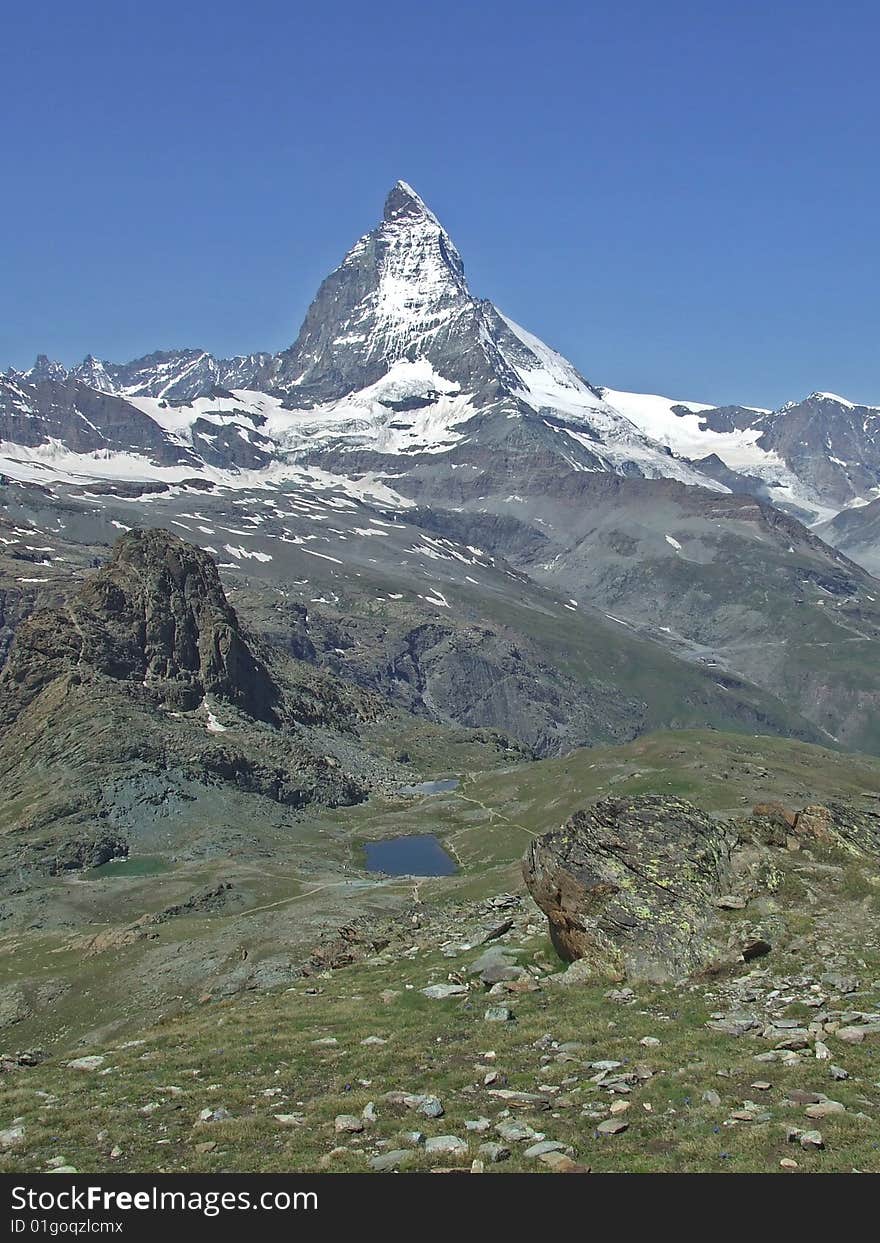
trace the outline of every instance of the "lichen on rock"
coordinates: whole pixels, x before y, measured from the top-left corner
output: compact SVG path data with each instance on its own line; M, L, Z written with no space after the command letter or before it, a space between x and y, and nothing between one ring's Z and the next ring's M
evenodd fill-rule
M523 860L524 877L534 899L548 917L552 942L564 961L585 960L597 976L612 979L630 978L661 981L684 977L703 968L716 957L719 948L716 898L730 891L735 876L731 857L739 835L733 823L716 820L684 800L662 796L605 800L575 814L559 829L533 841Z

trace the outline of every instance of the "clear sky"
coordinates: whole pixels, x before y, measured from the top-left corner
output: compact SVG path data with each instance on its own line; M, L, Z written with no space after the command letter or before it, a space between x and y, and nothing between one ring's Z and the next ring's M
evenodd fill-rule
M771 405L821 388L880 405L878 74L880 11L874 0L625 0L312 2L289 0L83 0L75 4L34 0L5 6L0 161L0 366L29 366L38 351L72 364L87 353L120 361L160 348L197 345L223 355L288 345L321 278L380 216L384 195L398 177L410 182L441 218L463 254L471 288L569 356L592 382L711 401Z

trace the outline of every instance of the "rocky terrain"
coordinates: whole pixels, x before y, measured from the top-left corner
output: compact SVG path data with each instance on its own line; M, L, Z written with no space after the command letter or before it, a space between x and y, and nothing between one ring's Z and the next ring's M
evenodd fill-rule
M440 220L403 181L388 194L382 219L324 280L291 347L224 360L191 348L64 368L42 355L31 370L0 375L0 1170L284 1170L878 1169L874 1045L880 1026L880 962L875 932L880 868L880 583L875 577L880 410L820 392L773 412L604 389L470 288L461 256ZM389 863L401 843L444 866Z
M597 609L542 586L498 551L500 541L509 537L517 548L518 524L460 515L445 536L437 530L451 517L450 511L400 512L377 498L355 499L335 486L306 499L296 491L268 502L256 492L236 497L232 516L228 496L149 497L147 515L208 552L253 628L274 650L378 694L399 708L447 724L496 729L543 755L586 743L628 738L647 728L668 724L736 724L818 740L822 732L775 696L728 671L722 680L708 663L685 661L665 652L649 627L643 637ZM48 495L14 484L0 485L0 525L8 514L0 557L0 581L29 608L44 593L52 599L76 586L84 569L109 554L108 545L139 518L144 501L108 493L97 516L89 497Z
M602 803L528 848L525 875L545 906L546 886L534 867L542 853L585 849L598 829L606 849L640 852L647 835L663 855L662 826L678 825L700 854L667 858L668 887L645 870L640 884L653 886L663 901L640 916L638 935L669 968L659 987L627 956L614 983L559 961L547 939L545 918L522 892L464 901L410 899L393 922L369 920L340 929L335 948L312 956L286 990L224 1002L206 994L199 1011L109 1045L89 1043L48 1057L37 1049L9 1050L2 1063L6 1124L0 1134L3 1169L276 1170L571 1172L627 1170L878 1171L877 1086L873 1054L880 1032L877 921L879 819L875 810L814 806L796 813L781 804L763 804L736 821L712 821L694 805L656 797ZM711 857L700 899L727 957L706 968L667 951L670 884L691 883L693 860ZM613 919L605 934L621 946L632 937L627 920ZM604 883L616 902L639 900L623 886ZM738 852L747 866L725 869Z
M346 740L358 721L373 719L386 709L377 700L293 660L271 669L254 638L243 631L209 555L165 531L146 531L121 536L106 566L89 576L61 607L35 608L16 630L0 679L0 756L6 793L0 824L5 877L20 886L25 875L101 864L166 839L181 849L194 833L204 837L203 819L209 807L216 816L226 796L255 795L257 807L300 808L314 801L332 806L362 800L377 774Z

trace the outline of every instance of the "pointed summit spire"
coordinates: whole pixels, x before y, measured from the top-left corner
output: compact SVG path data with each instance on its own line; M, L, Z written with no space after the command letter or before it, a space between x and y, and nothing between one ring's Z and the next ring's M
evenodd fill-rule
M412 218L424 217L436 222L436 218L415 190L406 181L398 180L386 198L383 215L384 221L393 222L407 217Z
M55 360L51 360L44 354L38 354L33 367L28 371L24 373L27 378L35 382L50 381L63 381L67 376L67 371L61 363Z

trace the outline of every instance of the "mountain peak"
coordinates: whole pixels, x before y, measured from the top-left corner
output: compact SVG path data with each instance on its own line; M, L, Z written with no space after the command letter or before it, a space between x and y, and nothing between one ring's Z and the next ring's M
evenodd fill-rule
M810 394L806 400L809 401L817 401L830 402L848 408L854 408L854 403L843 397L837 394L828 392L817 391Z
M51 380L62 381L66 378L67 372L63 365L55 360L50 360L46 354L38 354L33 366L29 371L24 373L27 378L34 382Z
M425 217L436 222L436 218L416 191L406 181L398 180L392 188L385 201L383 217L386 222L393 222L406 218L412 218Z

